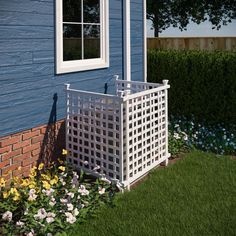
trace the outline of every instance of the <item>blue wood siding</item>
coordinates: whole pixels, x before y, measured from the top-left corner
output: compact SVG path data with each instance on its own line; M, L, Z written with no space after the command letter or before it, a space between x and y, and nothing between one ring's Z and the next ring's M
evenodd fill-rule
M138 0L131 0L131 17L130 15L131 21L131 80L139 81L143 81L144 77L144 73L143 66L139 66L144 64L144 58L143 54L144 50L144 41L143 31L144 27L143 22L143 0L142 1Z
M64 83L70 83L73 88L99 92L104 92L104 83L116 73L123 79L123 20L122 22L123 8L122 1L118 0L110 0L109 3L110 8L109 12L110 16L110 67L106 69L88 71L58 75L55 74L55 9L54 0L9 0L11 1L0 0L0 109L0 136L2 136L31 128L48 122L53 104L55 105L55 93L57 96L56 111L57 119L62 119L65 115L65 110ZM143 29L142 0L133 0L131 3L131 27L132 45L131 49L132 55L132 80L143 80Z

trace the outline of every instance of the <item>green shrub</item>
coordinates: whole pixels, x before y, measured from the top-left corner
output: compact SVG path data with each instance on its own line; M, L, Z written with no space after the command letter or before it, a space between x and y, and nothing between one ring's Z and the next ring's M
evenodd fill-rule
M148 82L160 82L165 79L169 81L171 88L169 91L169 108L170 114L190 118L194 116L197 121L217 124L220 123L227 125L235 124L236 118L236 53L219 51L210 52L204 51L188 51L166 50L150 50L148 53Z

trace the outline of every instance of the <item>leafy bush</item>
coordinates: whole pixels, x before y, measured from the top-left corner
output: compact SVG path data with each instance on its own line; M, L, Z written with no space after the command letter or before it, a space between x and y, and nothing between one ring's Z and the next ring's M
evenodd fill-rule
M69 228L76 222L80 222L85 220L87 216L92 214L101 204L107 203L111 203L111 185L105 180L98 180L95 182L84 178L82 174L80 176L68 166L62 165L57 168L53 165L48 169L44 168L44 164L40 164L37 169L35 166L31 171L29 177L22 179L15 177L8 188L6 185L6 181L0 177L0 235L45 235L49 236L65 232Z
M191 120L192 114L198 122L206 122L212 124L222 124L229 126L236 123L236 53L219 51L212 52L200 51L187 51L165 50L151 50L148 54L148 82L160 82L165 79L169 81L171 88L169 91L169 108L170 114L177 116L184 116Z

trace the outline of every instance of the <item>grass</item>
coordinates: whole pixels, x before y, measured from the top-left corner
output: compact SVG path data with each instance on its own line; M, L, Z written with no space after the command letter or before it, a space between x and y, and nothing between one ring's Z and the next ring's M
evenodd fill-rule
M236 235L236 159L231 157L217 156L213 154L208 154L196 151L185 155L184 158L167 168L161 169L157 169L151 173L147 180L142 183L134 189L124 194L119 194L116 198L116 206L113 208L104 207L98 214L96 218L90 219L85 223L81 225L76 225L69 235L77 236L82 236L86 235L93 236L132 236L173 235L205 235L209 236L224 235Z

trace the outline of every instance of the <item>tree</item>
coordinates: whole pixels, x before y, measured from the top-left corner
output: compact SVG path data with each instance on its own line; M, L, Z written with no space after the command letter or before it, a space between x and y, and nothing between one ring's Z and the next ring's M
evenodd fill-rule
M236 0L173 0L147 0L147 18L152 21L155 32L155 37L159 37L159 33L171 26L177 27L181 30L186 30L187 25L192 21L198 24L207 20L209 20L212 24L212 28L218 30L222 25L226 25L231 22L232 19L236 19Z

